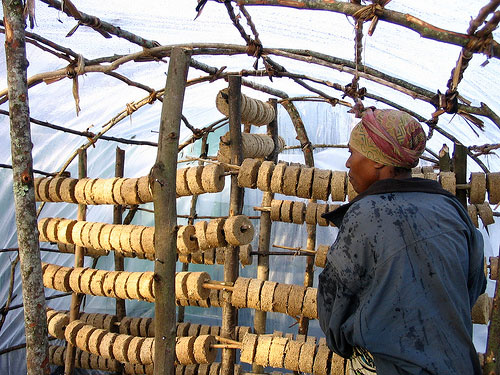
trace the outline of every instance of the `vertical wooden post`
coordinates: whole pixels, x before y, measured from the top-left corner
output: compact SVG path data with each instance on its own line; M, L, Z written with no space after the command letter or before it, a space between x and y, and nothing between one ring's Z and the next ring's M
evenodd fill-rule
M115 163L115 177L124 177L125 151L118 147L116 148ZM125 299L116 298L116 315L119 320L123 319L126 315ZM113 224L122 224L122 220L123 206L119 205L114 205L113 210ZM124 258L120 253L114 252L115 271L124 271Z
M26 58L25 27L23 12L24 2L17 0L2 0L5 30L5 53L6 57L10 123L11 150L13 177L13 191L16 216L16 222L22 284L22 293L24 308L26 347L27 374L49 374L48 346L44 288L42 280L42 272L38 234L33 172L32 146L29 115L27 76L28 62Z
M73 373L75 362L75 348L72 344L68 343L66 348L65 363L65 367L64 371L65 375L69 375ZM71 299L69 319L70 322L74 320L79 319L81 302L83 295L76 293L72 293ZM81 149L78 154L78 178L82 179L87 177L87 154L86 149ZM84 263L84 248L76 245L75 250L74 267L83 267ZM78 204L77 219L78 221L86 220L86 204Z
M448 146L445 143L439 152L439 165L440 171L444 172L445 171L450 171L451 163Z
M257 279L265 281L269 279L269 255L260 255L269 253L270 247L271 228L272 224L270 217L270 212L264 211L260 213L259 234L258 258L257 275ZM273 121L267 126L267 134L271 136L273 139L275 147L274 151L267 159L276 163L278 158L278 134L277 111L277 101L272 98L271 103L275 110L276 115ZM254 317L254 329L255 333L260 334L266 333L266 325L267 313L264 311L260 311L256 310ZM264 191L261 206L265 207L269 207L274 197L274 193ZM263 373L264 368L262 366L254 364L252 367L254 373Z
M454 148L453 159L453 163L456 180L456 184L465 184L467 179L467 150L465 146L460 144L455 143ZM467 193L465 189L456 190L456 196L465 208L467 209Z
M500 281L496 280L496 284L490 323L488 330L487 346L485 356L485 362L483 372L484 375L495 375L499 374L498 369L499 371L500 339L500 297L499 293L500 287Z
M157 158L151 172L154 207L155 229L155 265L154 269L155 279L155 342L154 375L174 375L176 328L175 282L177 218L176 203L176 173L181 116L187 77L192 50L181 48L174 48L171 53L161 115Z
M231 164L239 165L242 163L241 132L241 76L229 76L229 118L230 138ZM230 304L230 296L228 291L223 291L222 322L222 337L235 339L235 328L237 324L237 310ZM236 281L239 273L239 261L238 259L239 247L228 246L225 251L224 274L224 281L231 283ZM237 185L237 175L231 175L231 182L229 216L241 214L243 206L243 196L244 190ZM223 349L222 354L221 375L234 375L235 349Z

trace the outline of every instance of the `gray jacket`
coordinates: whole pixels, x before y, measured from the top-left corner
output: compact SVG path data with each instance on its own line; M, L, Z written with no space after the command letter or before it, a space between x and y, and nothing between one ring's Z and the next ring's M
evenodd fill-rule
M486 281L483 270L483 237L474 227L467 213L457 199L445 191L434 181L418 179L378 181L351 203L325 215L328 219L341 225L338 237L330 249L326 267L319 277L318 296L318 309L320 325L326 336L329 347L341 356L350 357L353 345L364 348L373 354L378 375L401 374L454 374L458 375L481 374L477 355L472 342L471 309L477 298L485 289Z

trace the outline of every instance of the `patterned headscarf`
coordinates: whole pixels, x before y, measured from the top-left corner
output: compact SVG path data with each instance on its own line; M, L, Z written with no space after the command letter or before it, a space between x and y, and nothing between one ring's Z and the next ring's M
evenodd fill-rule
M364 156L376 162L386 165L398 167L410 168L414 167L418 164L419 158L425 149L426 139L426 135L420 123L407 113L397 110L373 110L370 108L363 112L362 119L353 129L350 136L349 145Z

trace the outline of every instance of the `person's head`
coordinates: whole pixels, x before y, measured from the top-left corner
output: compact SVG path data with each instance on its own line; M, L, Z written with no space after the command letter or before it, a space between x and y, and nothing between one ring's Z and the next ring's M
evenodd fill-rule
M350 156L346 162L346 166L349 170L349 179L356 193L363 193L370 185L379 180L390 178L406 178L411 176L411 169L417 165L420 157L425 148L426 136L419 122L407 113L397 110L374 110L370 108L363 113L361 121L355 126L350 135L349 146Z

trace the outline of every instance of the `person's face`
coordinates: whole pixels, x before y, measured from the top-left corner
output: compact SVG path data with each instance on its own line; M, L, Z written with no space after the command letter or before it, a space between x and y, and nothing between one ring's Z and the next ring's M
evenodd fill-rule
M367 158L357 151L349 146L350 155L345 164L349 170L348 177L355 191L359 194L365 191L371 184L380 179L380 164L373 161Z

